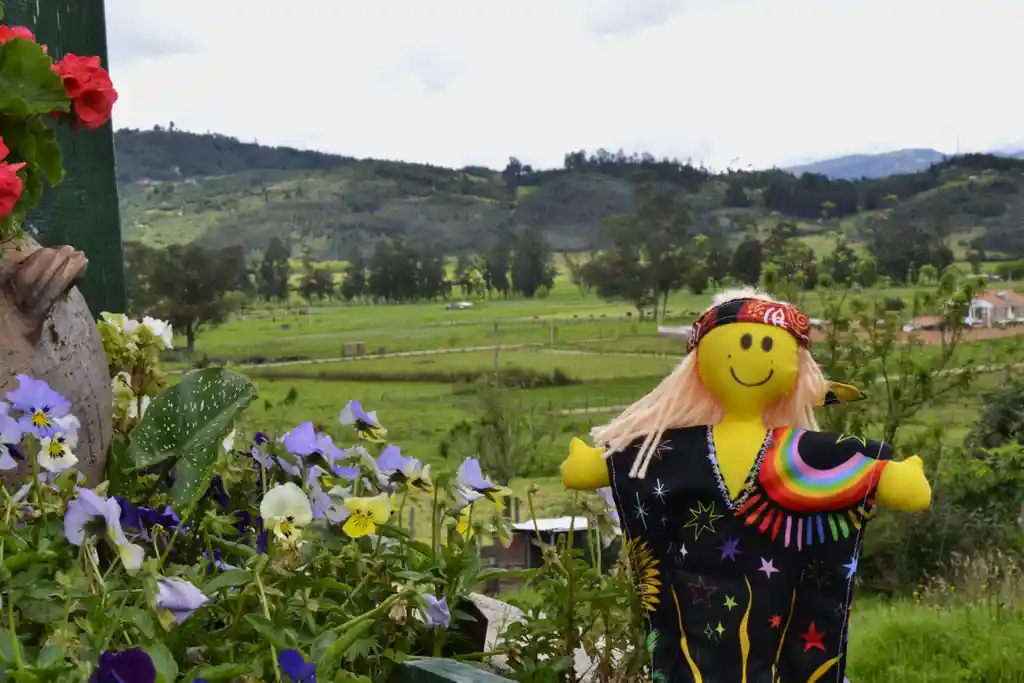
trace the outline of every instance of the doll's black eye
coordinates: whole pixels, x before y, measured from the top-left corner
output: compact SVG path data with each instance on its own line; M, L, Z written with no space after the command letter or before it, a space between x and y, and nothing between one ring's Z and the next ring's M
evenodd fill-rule
M762 339L761 346L763 351L767 352L771 350L773 345L773 341L771 337L766 336Z
M751 348L753 342L751 334L743 334L740 339L740 344L742 349L747 350Z

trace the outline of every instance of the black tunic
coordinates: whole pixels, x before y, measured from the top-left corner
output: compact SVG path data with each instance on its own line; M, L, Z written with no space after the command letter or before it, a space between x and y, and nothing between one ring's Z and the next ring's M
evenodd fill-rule
M843 683L854 577L866 523L874 515L874 490L892 451L887 444L849 435L782 428L769 431L740 495L731 501L716 458L712 429L704 426L667 431L642 480L628 477L640 442L609 458L610 479L649 633L654 634L653 679L668 683Z

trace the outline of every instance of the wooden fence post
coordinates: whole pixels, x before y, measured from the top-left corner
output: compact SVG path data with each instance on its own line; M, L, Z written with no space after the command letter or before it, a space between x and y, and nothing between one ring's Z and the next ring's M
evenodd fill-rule
M47 188L38 206L30 213L26 222L43 246L70 245L85 253L90 262L83 281L76 284L95 316L103 311L125 312L126 300L112 122L97 130L72 130L66 125L53 126L62 149L66 177L57 187ZM47 45L51 56L57 61L68 53L100 57L103 66L108 67L104 0L6 0L4 24L26 26L34 32L39 43Z

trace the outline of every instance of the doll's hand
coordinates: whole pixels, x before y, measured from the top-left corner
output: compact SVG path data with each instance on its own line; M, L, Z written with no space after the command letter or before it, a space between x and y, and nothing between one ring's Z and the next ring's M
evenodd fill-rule
M560 470L565 488L575 490L592 490L604 487L609 485L608 465L604 457L603 449L588 446L584 441L578 438L573 438L570 444L569 457L561 463Z
M906 512L918 512L927 508L931 501L931 488L923 470L923 461L916 455L900 462L889 462L883 471L876 492L878 502L883 506Z

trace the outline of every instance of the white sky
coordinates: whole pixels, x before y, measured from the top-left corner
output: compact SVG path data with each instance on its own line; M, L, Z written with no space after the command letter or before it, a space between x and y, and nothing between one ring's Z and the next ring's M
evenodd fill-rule
M453 166L480 164L501 168L511 155L539 167L560 166L566 151L580 148L637 151L705 162L717 168L782 165L844 154L922 147L961 151L1024 147L1019 70L1024 1L1012 0L106 0L112 76L122 96L114 111L115 126L145 128L174 121L178 128L363 157L391 158Z

